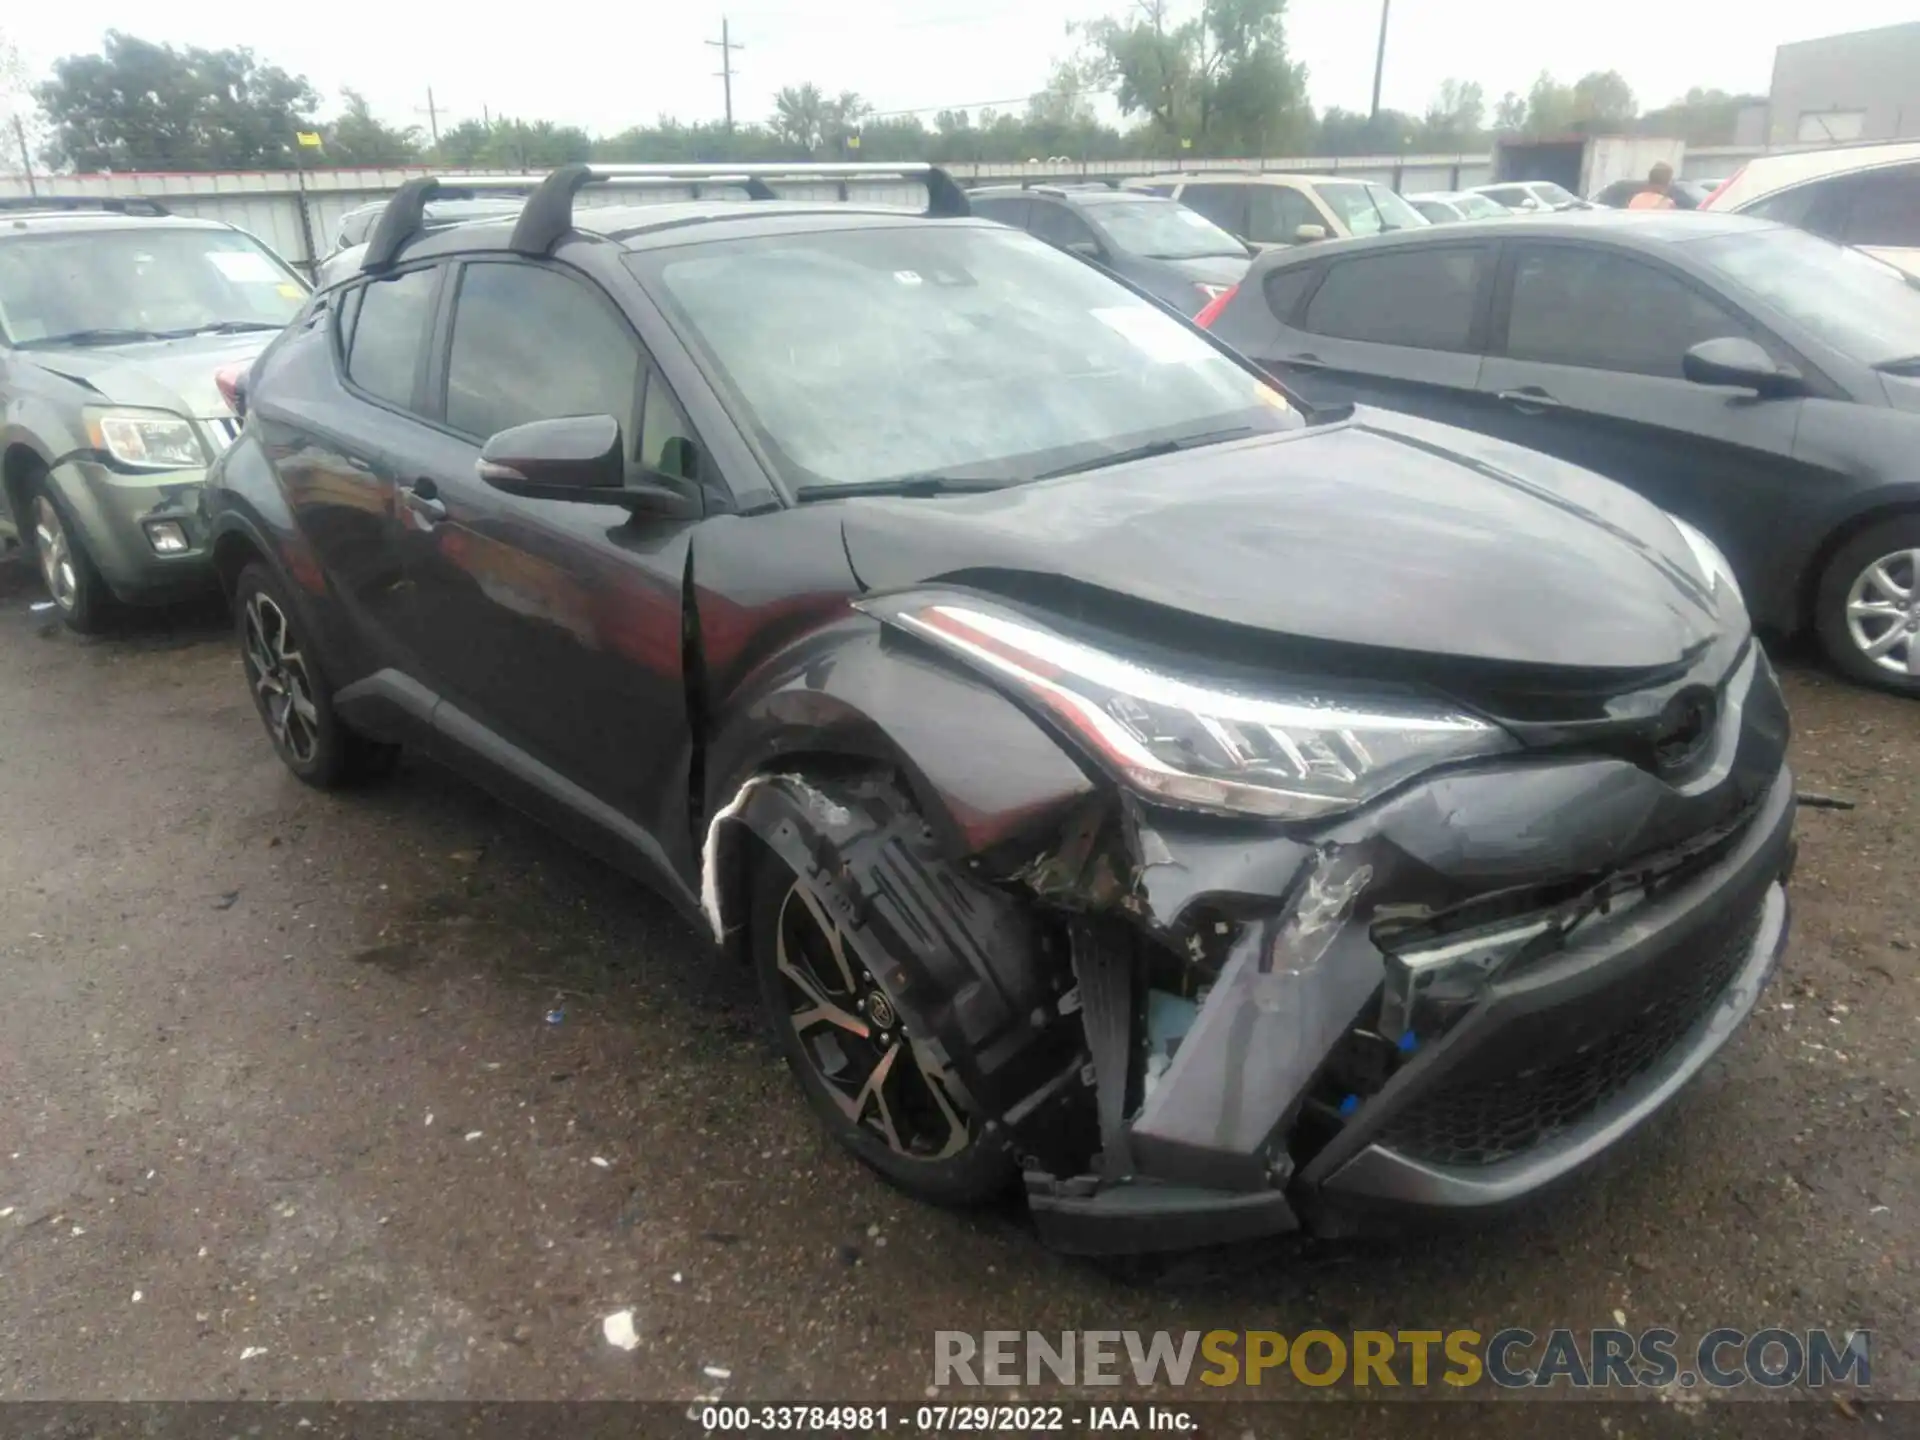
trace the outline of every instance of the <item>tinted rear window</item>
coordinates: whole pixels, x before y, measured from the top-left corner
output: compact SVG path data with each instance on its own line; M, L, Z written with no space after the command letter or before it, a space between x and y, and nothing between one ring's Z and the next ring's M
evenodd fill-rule
M351 381L368 395L396 406L411 407L416 372L431 309L437 271L429 267L365 284L353 321L347 357L347 372Z
M1313 333L1347 339L1429 349L1462 350L1468 348L1484 247L1421 247L1336 263L1309 304L1302 328Z

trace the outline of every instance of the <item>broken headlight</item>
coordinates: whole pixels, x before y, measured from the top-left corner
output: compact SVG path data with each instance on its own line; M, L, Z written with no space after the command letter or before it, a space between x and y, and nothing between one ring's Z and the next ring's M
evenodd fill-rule
M1268 693L1221 688L1133 662L996 610L957 600L876 607L883 617L1001 677L1044 708L1122 778L1152 798L1182 807L1296 820L1320 818L1362 804L1409 777L1446 762L1513 750L1518 744L1499 727L1472 716L1402 698L1361 701L1305 689Z

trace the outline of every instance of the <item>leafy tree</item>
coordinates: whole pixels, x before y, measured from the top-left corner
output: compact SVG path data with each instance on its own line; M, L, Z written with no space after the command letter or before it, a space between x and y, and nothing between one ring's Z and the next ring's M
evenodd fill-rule
M811 154L821 145L826 124L828 101L818 87L810 82L797 87L785 87L776 95L775 110L768 124L777 138L804 153Z
M1527 122L1527 100L1514 92L1510 91L1504 95L1495 108L1493 130L1502 133L1515 133L1525 129Z
M296 163L296 131L312 129L319 98L307 81L275 66L259 64L248 49L209 50L158 45L118 31L108 31L100 55L72 55L55 63L53 77L35 92L51 123L52 135L43 153L50 164L85 170L287 168Z
M0 30L0 174L12 174L18 171L21 161L20 149L14 126L17 119L24 134L29 152L37 151L45 142L44 123L40 112L33 99L33 89L25 60L4 30Z
M1404 153L1416 148L1421 123L1414 117L1393 109L1382 109L1376 117L1331 106L1321 118L1313 146L1316 153L1334 157Z
M1124 114L1143 114L1167 145L1189 143L1203 154L1256 153L1298 139L1305 132L1304 69L1288 60L1283 33L1284 0L1206 0L1199 17L1175 23L1164 0L1137 0L1129 19L1104 18L1080 28Z
M1524 131L1531 135L1588 134L1629 128L1639 111L1632 90L1616 71L1590 72L1570 86L1559 83L1549 73L1541 72L1528 95Z
M389 167L416 163L421 157L420 130L416 125L397 129L384 124L372 116L364 96L351 89L342 89L344 104L341 114L322 129L325 161L334 166Z
M1483 87L1478 83L1449 79L1444 81L1422 120L1419 139L1421 147L1439 150L1461 150L1484 139L1486 108Z

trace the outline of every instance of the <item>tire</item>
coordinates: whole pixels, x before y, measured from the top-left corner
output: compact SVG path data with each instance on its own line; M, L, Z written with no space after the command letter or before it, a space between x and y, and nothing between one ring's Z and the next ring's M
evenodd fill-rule
M1900 515L1875 525L1845 543L1828 562L1816 592L1814 625L1823 649L1834 667L1861 683L1902 694L1920 696L1920 513Z
M43 476L27 486L27 512L24 539L31 548L43 582L63 622L78 635L98 635L111 619L115 600L90 557L67 510Z
M295 611L276 578L266 566L256 561L242 569L234 593L236 629L249 690L276 752L296 778L319 789L334 789L390 774L398 757L399 747L370 740L347 727L334 711L331 689L300 630Z
M977 1206L1005 1194L1017 1174L1013 1158L1003 1145L982 1135L978 1119L965 1116L959 1096L951 1095L916 1062L918 1050L891 1002L863 970L843 934L837 944L827 935L833 924L794 872L770 852L763 852L754 870L750 927L752 958L767 1024L815 1115L838 1143L896 1187L918 1199L949 1207ZM822 986L818 998L833 1004L851 986L847 1004L834 1006L837 1013L869 1029L865 1040L833 1022L818 1022L802 1031L795 1017L817 1007L790 975L797 970ZM893 1058L884 1080L856 1114L853 1107L889 1053ZM877 1022L890 1020L892 1044L883 1048L870 1039ZM837 990L821 984L821 972L846 976ZM882 1113L892 1119L892 1140L880 1120ZM836 1052L843 1065L837 1074L829 1073Z

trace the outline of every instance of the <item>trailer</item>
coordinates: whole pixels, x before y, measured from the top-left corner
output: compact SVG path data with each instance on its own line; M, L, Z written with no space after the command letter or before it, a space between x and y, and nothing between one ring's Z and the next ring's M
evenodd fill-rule
M1644 179L1656 163L1666 162L1679 176L1685 154L1685 141L1657 136L1569 136L1546 139L1503 139L1496 141L1493 165L1496 182L1551 181L1580 197L1590 198L1618 180Z

